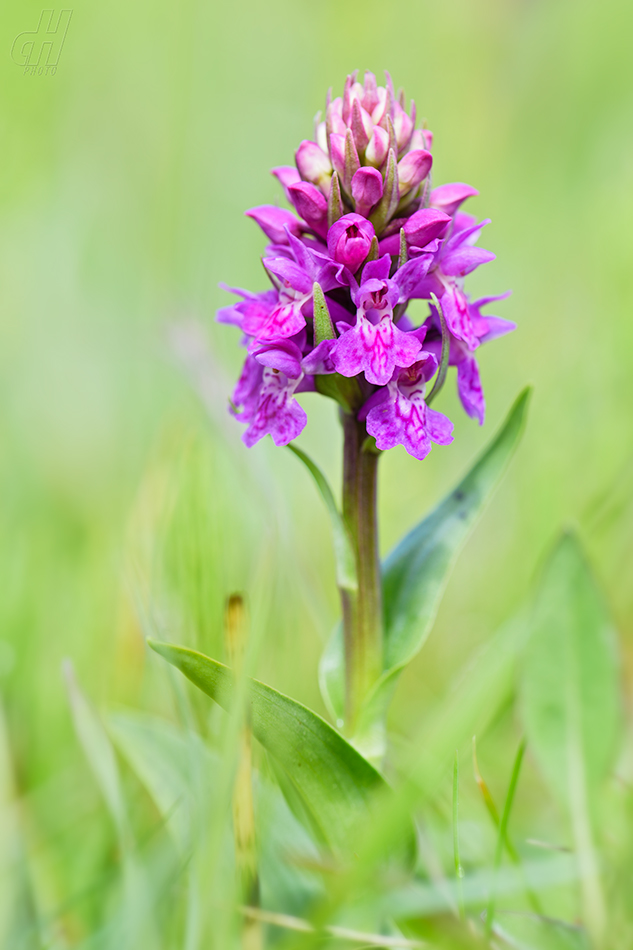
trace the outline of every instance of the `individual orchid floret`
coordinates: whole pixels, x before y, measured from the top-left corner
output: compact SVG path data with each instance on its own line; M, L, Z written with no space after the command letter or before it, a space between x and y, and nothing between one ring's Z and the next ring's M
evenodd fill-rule
M485 400L477 361L473 349L469 349L465 342L450 334L449 364L457 368L457 387L459 398L466 413L483 425L485 414ZM508 293L484 298L471 302L464 296L465 303L474 340L479 345L506 334L517 328L515 323L497 317L482 314L481 309L488 304L507 297ZM441 329L439 315L435 306L430 306L431 315L425 325L428 331L425 341L425 347L439 358L441 351Z
M399 197L403 197L417 187L429 174L433 161L431 153L423 149L419 149L407 153L398 163Z
M377 169L370 167L362 167L354 174L351 184L351 192L355 207L358 214L368 217L371 210L382 198L383 190L383 178Z
M401 331L393 322L393 311L401 295L401 291L395 280L384 277L389 268L390 260L388 256L377 261L368 263L364 269L362 285L352 295L358 309L355 326L344 331L332 351L332 361L337 373L350 378L363 372L368 382L383 387L391 378L396 367L402 368L410 366L416 359L422 344L415 333Z
M319 187L327 197L332 171L332 165L328 156L317 144L311 141L303 140L295 154L296 165L302 180L309 182Z
M242 440L249 448L269 433L277 446L286 445L297 437L306 425L307 419L306 413L293 396L303 377L300 361L301 354L297 346L288 340L281 345L259 348L254 355L248 355L239 381L233 394L234 416L249 425Z
M328 231L327 238L328 252L334 260L348 267L350 271L355 272L368 255L375 233L372 224L360 214L352 213L339 218Z
M383 451L402 444L408 453L419 460L424 459L430 451L433 443L446 445L453 441L453 425L447 417L427 406L425 399L426 382L436 373L438 366L436 358L429 352L421 351L413 365L396 372L386 388L378 391L369 401L364 408L367 432L375 438L377 447Z
M408 148L414 131L415 121L415 106L413 102L411 104L412 115L410 117L400 103L396 102L394 106L394 112L393 125L396 137L398 148L400 152Z
M365 158L367 163L372 166L379 169L383 166L388 156L390 139L387 131L378 126L374 126L365 153Z

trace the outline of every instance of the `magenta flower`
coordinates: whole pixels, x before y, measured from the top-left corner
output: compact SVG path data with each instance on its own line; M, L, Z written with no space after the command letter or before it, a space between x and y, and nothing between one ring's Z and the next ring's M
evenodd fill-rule
M261 347L254 353L247 356L243 370L233 395L233 413L239 421L247 423L248 427L242 438L249 448L269 433L277 446L286 445L298 436L307 423L306 413L293 396L302 380L301 353L295 343L287 341L279 346Z
M328 99L324 120L318 123L313 140L303 139L295 153L295 164L272 169L291 208L263 205L246 212L261 228L269 242L262 261L273 287L260 293L234 289L240 300L219 310L217 320L240 327L249 353L233 396L234 412L247 426L244 440L250 445L269 433L280 446L294 438L305 426L305 414L294 394L310 389L330 393L349 412L349 393L356 392L367 400L361 415L380 449L401 443L415 457L424 458L434 441L446 445L451 439L451 422L425 404L425 383L436 373L442 350L441 318L433 306L421 327L412 323L406 311L410 300L438 298L449 334L449 366L455 368L458 393L465 413L483 423L485 402L476 355L479 345L514 328L514 323L483 315L480 309L497 297L471 302L463 286L468 275L495 255L476 244L486 220L480 222L460 210L464 200L479 193L467 184L457 182L431 187L433 133L416 125L416 106L395 95L389 74L383 88L369 71L360 83L355 72L348 77L341 97ZM319 387L318 376L359 377L358 386L344 390L336 378Z
M409 367L398 371L385 389L380 389L364 408L367 432L375 438L377 447L383 451L402 444L409 454L420 460L424 459L431 450L432 442L443 445L451 444L453 425L447 417L427 406L424 400L426 383L437 371L437 361L431 353L421 352L417 361Z
M345 329L332 351L332 362L337 372L346 377L355 376L363 372L367 381L380 386L385 385L391 378L396 367L408 367L414 362L421 348L421 342L413 332L402 332L393 321L393 310L402 297L406 297L406 286L418 262L412 261L394 274L393 279L387 277L391 262L388 254L376 261L365 265L362 284L352 290L352 298L357 308L357 317L355 326L348 329L339 324L339 329Z
M332 225L327 234L327 240L328 252L333 259L349 268L354 273L368 255L373 237L375 232L372 224L359 214L352 213L345 215Z
M485 414L485 400L477 361L472 350L460 339L451 334L449 364L457 367L457 387L459 398L466 413L483 425ZM496 317L481 314L481 308L494 301L507 298L507 294L484 298L471 303L464 297L468 318L477 347L481 344L513 331L516 327L515 323ZM426 348L438 358L441 352L441 332L439 316L435 307L431 306L431 315L425 325L428 331L425 343Z

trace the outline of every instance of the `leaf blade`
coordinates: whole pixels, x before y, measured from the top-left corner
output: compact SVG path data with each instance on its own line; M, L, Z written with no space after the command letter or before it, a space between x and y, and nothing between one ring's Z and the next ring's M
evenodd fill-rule
M450 571L465 540L508 464L522 434L531 389L527 386L518 396L500 430L463 480L440 504L401 541L384 562L383 580L386 620L385 671L406 665L421 648L432 626Z
M568 532L562 536L547 561L537 593L523 667L522 690L522 711L528 740L543 774L552 791L568 810L575 842L587 925L598 945L604 934L606 916L595 842L595 805L600 785L613 762L620 720L618 670L614 632L607 609L576 537Z
M324 838L334 850L347 849L357 834L362 834L361 821L369 817L375 796L388 791L388 787L381 775L323 719L303 705L256 680L250 680L250 725L254 736L283 766L317 821ZM148 640L150 647L183 672L195 685L226 709L230 708L234 698L235 688L231 671L223 664L183 647Z

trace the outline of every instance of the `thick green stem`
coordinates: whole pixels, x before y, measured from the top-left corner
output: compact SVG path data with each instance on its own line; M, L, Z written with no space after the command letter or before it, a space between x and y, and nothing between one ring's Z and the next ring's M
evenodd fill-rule
M348 732L353 734L359 710L369 690L381 673L382 665L382 604L377 522L377 472L379 456L375 450L362 449L368 439L365 425L357 421L353 414L341 412L344 435L343 482L343 515L351 536L356 560L358 590L356 594L342 590L346 675L346 723Z

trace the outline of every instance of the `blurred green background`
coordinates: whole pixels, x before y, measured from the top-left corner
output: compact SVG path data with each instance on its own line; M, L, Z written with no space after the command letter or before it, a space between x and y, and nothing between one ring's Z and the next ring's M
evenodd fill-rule
M536 392L526 438L499 492L460 557L429 643L402 679L393 711L394 730L410 734L462 664L521 605L541 559L563 524L577 523L620 627L627 693L633 674L633 414L633 122L633 6L620 0L486 0L233 3L76 3L56 75L28 76L9 54L16 34L36 27L41 8L30 1L3 5L0 15L0 314L1 407L0 412L0 683L18 792L28 804L29 847L48 853L42 887L51 907L66 898L108 849L108 831L94 818L101 806L74 737L60 671L61 658L71 657L85 691L101 709L119 703L169 713L160 660L147 658L142 638L156 628L221 658L223 598L232 590L246 590L265 635L259 663L262 678L322 712L316 677L317 659L338 612L328 525L313 486L295 458L267 443L248 451L238 441L242 429L225 415L226 398L241 363L236 330L214 325L214 311L229 300L217 282L263 290L262 236L243 210L282 197L268 168L291 162L331 84L338 95L349 70L388 69L435 133L434 182L466 181L481 190L467 210L493 219L480 242L499 258L469 279L472 293L514 292L493 311L518 323L518 332L485 348L481 361L489 414L483 431L462 414L450 385L437 403L456 423L456 440L420 464L398 448L381 461L381 541L384 552L452 485L491 435L520 387L532 381ZM300 442L336 481L341 449L333 403L311 394L302 397L310 422ZM207 409L195 395L175 349L184 354L206 391ZM205 330L210 370L203 368L193 320Z

